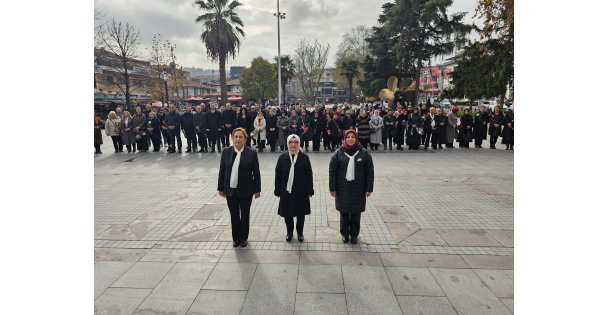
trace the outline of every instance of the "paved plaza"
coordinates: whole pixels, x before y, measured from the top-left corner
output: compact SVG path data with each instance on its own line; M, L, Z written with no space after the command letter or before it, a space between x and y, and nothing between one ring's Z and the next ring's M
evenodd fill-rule
M483 149L454 149L409 151L371 151L375 167L375 186L363 214L358 245L343 244L339 231L339 215L328 189L328 168L331 152L308 152L313 167L315 195L311 199L311 214L305 218L304 243L284 241L286 230L283 220L277 213L279 199L273 195L275 165L279 153L259 153L262 182L261 197L252 202L249 247L233 249L231 239L230 218L225 199L218 196L216 189L220 153L196 153L168 154L164 152L114 153L110 138L104 135L103 154L95 156L94 214L95 232L95 314L486 314L513 314L513 246L513 181L514 155L500 144L497 150L490 150L486 141Z

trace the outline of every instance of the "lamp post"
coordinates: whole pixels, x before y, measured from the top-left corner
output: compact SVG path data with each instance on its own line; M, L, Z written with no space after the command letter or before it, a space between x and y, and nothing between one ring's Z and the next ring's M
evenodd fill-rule
M278 57L277 61L278 81L278 95L277 100L278 102L277 107L280 103L281 99L281 63L280 42L280 21L281 19L285 19L285 13L281 13L279 10L279 0L277 0L277 13L272 14L277 17L278 42Z
M168 90L167 81L169 77L169 75L165 72L167 71L163 71L162 74L164 82L165 90L166 102L167 106L169 103L169 99Z

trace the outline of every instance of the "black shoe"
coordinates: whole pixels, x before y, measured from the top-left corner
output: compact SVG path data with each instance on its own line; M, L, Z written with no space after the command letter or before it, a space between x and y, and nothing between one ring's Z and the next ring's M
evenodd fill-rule
M235 241L233 241L233 247L237 247L241 244L239 242Z
M343 243L348 243L349 241L349 237L347 236L342 236L342 239Z
M298 236L297 237L299 242L303 242L304 240L304 238L302 234L298 234Z
M293 235L288 233L286 236L286 241L289 242L292 240L293 236Z
M211 150L211 153L215 153L215 150Z
M190 149L188 149L184 152L189 153L193 151ZM180 151L181 153L181 150Z
M357 244L357 238L355 237L351 237L351 244Z
M178 149L178 153L182 153L182 150L180 149Z
M245 239L245 241L240 242L240 246L244 248L245 247L246 247L248 243Z

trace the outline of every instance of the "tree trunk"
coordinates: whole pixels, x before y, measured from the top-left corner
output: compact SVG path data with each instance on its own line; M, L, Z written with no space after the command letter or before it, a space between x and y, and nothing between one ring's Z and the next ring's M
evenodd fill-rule
M125 88L126 110L129 110L130 106L130 92L129 77L127 65L125 63L124 68L125 73L124 71Z
M283 100L282 100L285 105L286 103L286 82L283 82L282 80L282 92L281 94L283 98ZM278 106L281 102L281 100L277 100L279 101L279 104L277 104Z
M352 104L352 77L348 77L349 91L349 103Z
M220 53L219 58L220 74L221 96L221 100L218 106L222 106L226 104L227 100L227 88L226 75L225 66L226 58L225 54Z

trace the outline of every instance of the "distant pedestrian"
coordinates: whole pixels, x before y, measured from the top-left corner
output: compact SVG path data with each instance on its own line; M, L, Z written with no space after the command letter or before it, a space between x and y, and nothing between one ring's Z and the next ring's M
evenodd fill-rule
M136 152L136 146L135 144L136 140L135 138L134 123L129 111L124 111L122 120L120 124L122 132L122 138L123 144L127 146L127 150L130 154L131 151Z
M503 123L504 129L503 127L502 137L503 143L507 145L506 150L513 150L514 138L514 105L511 105L509 110L505 115Z
M107 119L105 123L105 128L104 128L106 135L111 137L115 151L114 153L123 152L122 143L122 138L120 126L121 119L117 117L116 112L110 111Z
M489 123L490 146L490 149L496 149L495 145L497 140L501 133L501 127L503 123L504 119L503 114L501 110L499 105L496 105L493 110L494 111L490 114Z
M94 140L95 154L102 154L101 150L100 149L101 144L103 144L103 140L101 132L101 127L103 126L103 122L101 118L99 117L98 116L96 112L94 112Z

